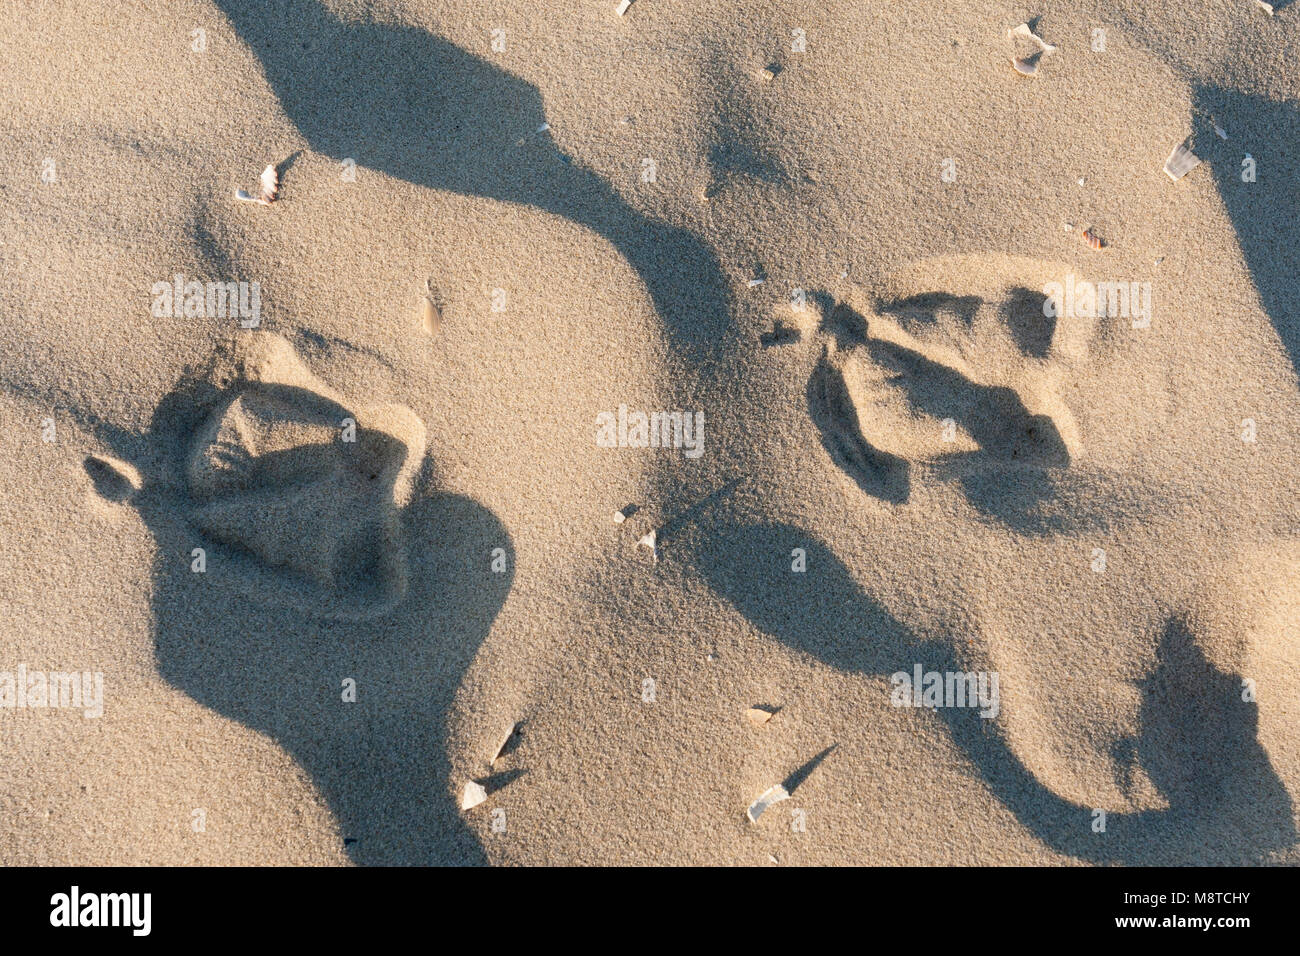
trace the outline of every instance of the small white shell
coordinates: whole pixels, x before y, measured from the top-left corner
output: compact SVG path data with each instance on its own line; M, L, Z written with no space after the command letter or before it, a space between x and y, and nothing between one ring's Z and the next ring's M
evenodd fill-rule
M747 816L751 824L756 823L761 815L770 807L776 803L788 799L790 795L782 785L778 784L768 789L747 808Z
M617 15L622 16L625 14L631 5L631 0L621 0L616 10Z
M757 727L765 724L771 720L775 712L762 708L756 707L752 707L746 710L746 717L750 724Z
M650 550L654 561L657 562L657 530L652 530L638 540L638 546L646 547Z
M1201 163L1200 159L1189 149L1185 141L1173 150L1164 165L1164 170L1173 181L1177 181Z
M512 724L508 731L501 739L495 750L493 755L489 762L489 767L494 767L496 763L511 740L519 730L522 725L518 722Z
M461 808L463 811L471 809L484 802L487 798L487 793L484 787L480 784L474 781L468 781L465 786L462 799Z
M1047 43L1040 37L1034 33L1027 23L1022 23L1008 32L1008 38L1022 37L1034 41L1044 53L1050 54L1056 51L1057 47Z
M1033 76L1037 74L1039 68L1038 61L1038 55L1026 58L1018 57L1012 57L1011 62L1014 70L1022 75L1029 76Z
M276 200L278 193L278 175L274 165L268 165L260 175L261 192L259 196L254 196L242 189L236 189L235 198L240 201L255 202L264 205L270 205Z
M432 336L437 334L440 329L442 321L441 311L431 297L426 295L422 297L421 306L422 325L426 333Z
M268 165L264 170L259 178L262 189L260 201L268 205L276 200L278 192L278 175L274 165Z

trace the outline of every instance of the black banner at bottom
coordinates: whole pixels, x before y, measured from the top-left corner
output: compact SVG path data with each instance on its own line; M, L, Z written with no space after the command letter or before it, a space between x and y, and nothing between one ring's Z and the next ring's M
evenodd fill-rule
M1293 926L1294 868L1214 869L970 868L936 869L636 870L248 869L0 869L0 915L10 944L31 937L93 939L234 942L376 941L390 935L402 939L440 926L482 927L485 945L499 945L499 931L528 927L530 946L549 930L570 940L612 920L626 931L669 945L668 928L683 918L701 918L734 944L756 934L758 945L772 945L786 931L792 938L846 929L872 942L948 933L961 925L1008 940L1044 941L1061 937L1187 941L1193 934L1223 944L1249 940L1256 931L1276 933Z

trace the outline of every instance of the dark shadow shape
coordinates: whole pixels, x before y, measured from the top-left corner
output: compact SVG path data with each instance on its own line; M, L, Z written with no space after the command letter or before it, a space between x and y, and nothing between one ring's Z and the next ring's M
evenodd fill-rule
M984 298L972 295L962 296L944 292L934 291L918 294L902 299L882 301L876 304L878 313L894 315L905 327L912 324L933 326L936 321L936 313L943 311L957 315L968 329L972 327L977 313L984 303Z
M630 206L602 177L559 151L548 131L536 132L547 119L540 92L533 85L425 30L387 24L341 21L315 0L216 0L242 39L255 53L283 109L312 149L340 161L351 157L358 164L425 187L526 205L566 218L599 234L618 250L642 278L675 343L704 357L721 355L722 337L730 328L728 286L714 253L691 232L647 217Z
M940 467L939 474L956 480L968 502L983 516L1023 534L1043 535L1092 528L1106 524L1094 517L1100 497L1089 501L1086 495L1081 496L1076 477L1066 472L1032 468L1026 468L1013 471L991 471L973 472L958 468L955 473L946 474ZM1070 507L1068 500L1078 498L1078 507Z
M838 744L832 744L793 771L781 784L790 796L808 779L816 768L837 748Z
M476 782L483 786L486 792L490 796L500 791L519 778L526 774L527 770L520 768L499 772L483 778L479 778Z
M945 456L931 466L935 478L960 481L963 493L982 514L1025 533L1047 533L1087 521L1086 516L1060 508L1043 509L1064 491L1076 496L1088 490L1067 471L1071 456L1053 421L1046 415L1031 415L1013 389L977 385L959 373L916 352L890 342L870 339L868 319L849 305L820 290L810 296L823 315L822 330L833 338L838 348L865 348L873 361L896 372L895 383L906 386L909 401L920 411L961 424L981 447L979 451ZM854 402L843 376L825 352L809 381L808 398L811 415L833 460L867 493L893 503L907 502L914 471L907 460L872 446L864 437ZM944 293L927 293L879 304L877 308L906 320L933 323L935 310L947 309L971 320L984 300L974 296L960 297ZM1042 300L1026 289L1005 306L1017 312L1041 307Z
M135 490L132 486L129 479L99 457L93 455L87 457L84 462L84 467L97 493L107 500L119 503L124 502L131 498Z
M208 381L189 379L161 403L150 427L148 446L167 450L148 472L136 503L157 544L152 603L157 663L161 676L203 705L277 741L312 778L337 818L350 857L360 865L484 864L487 858L452 796L446 717L460 681L509 593L513 573L495 574L489 571L491 549L503 546L511 569L515 560L509 534L492 513L472 500L456 495L419 496L400 514L407 540L408 592L396 606L361 620L327 618L284 606L238 585L235 561L182 517L191 506L180 465L198 429L227 393ZM189 554L194 547L210 548L206 574L192 573ZM356 704L341 701L344 678L356 680Z
M730 497L740 483L740 479L731 479L710 493L669 517L657 530L657 543L662 546L663 542L675 536L677 532L687 524L694 521L714 505Z
M1262 303L1295 367L1300 373L1300 284L1297 280L1297 251L1300 247L1300 149L1300 106L1216 87L1197 87L1194 96L1194 150L1211 171ZM1241 162L1248 151L1256 161L1256 182L1243 182ZM1212 116L1228 127L1230 140L1220 140L1213 131Z
M1093 862L1150 865L1255 863L1296 843L1292 802L1257 738L1258 708L1241 701L1239 677L1215 671L1180 624L1171 622L1162 637L1140 715L1141 730L1130 749L1170 805L1165 810L1107 814L1105 833L1093 832L1094 810L1060 798L1035 778L1010 748L994 720L981 718L977 708L933 709L990 791L1043 843L1058 852ZM786 524L728 525L721 519L703 531L693 562L716 592L731 603L759 630L838 669L872 675L910 674L918 662L926 672L970 672L949 641L920 640L866 593L827 547L807 532ZM792 573L788 556L794 547L806 549L807 571ZM1193 785L1209 773L1213 777L1211 787Z
M823 316L822 330L832 336L838 348L844 348L866 343L869 334L867 318L845 303L836 302L830 294L818 291L808 297L819 307Z
M753 178L769 184L778 184L787 182L789 178L778 162L766 156L752 144L738 139L728 138L714 144L710 151L709 160L715 180L740 175Z
M894 504L905 504L910 496L909 464L906 460L877 448L864 439L857 412L842 374L823 353L810 378L807 394L811 418L819 430L822 443L834 462L842 469L867 493Z
M290 173L303 154L303 150L296 150L284 160L275 166L280 185L280 192L284 191L284 181L286 174Z
M760 334L760 343L762 347L767 348L798 343L802 337L800 330L777 319L772 330Z
M1048 300L1046 295L1040 291L1022 287L1012 288L1002 304L1002 314L1014 340L1024 354L1043 359L1050 351L1056 328L1056 319L1045 314L1045 306Z
M979 452L961 454L960 460L975 465L975 457L1005 465L1066 468L1070 461L1068 450L1050 416L1031 414L1015 391L1009 387L980 385L969 380L960 373L915 351L885 340L870 340L866 347L874 362L895 373L894 383L905 387L910 403L919 411L939 419L952 419L969 433L979 446Z

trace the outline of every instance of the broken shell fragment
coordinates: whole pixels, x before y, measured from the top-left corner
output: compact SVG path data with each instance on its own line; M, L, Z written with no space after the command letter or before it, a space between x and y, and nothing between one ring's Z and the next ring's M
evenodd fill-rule
M653 560L657 563L657 530L652 530L637 541L639 546L648 548L651 552Z
M1025 76L1035 76L1039 68L1039 61L1041 54L1036 54L1030 57L1014 57L1010 60L1014 70L1018 73Z
M625 14L631 5L632 0L621 0L616 10L617 15L622 16Z
M1051 54L1057 50L1056 46L1049 44L1040 37L1034 33L1027 23L1022 23L1008 32L1008 38L1013 39L1019 37L1031 40L1037 44L1043 53Z
M752 707L746 710L746 717L750 724L754 726L763 726L773 718L775 712L759 707Z
M522 723L516 721L510 728L498 744L489 762L489 767L494 767L496 763L504 753L511 742L522 726Z
M761 815L773 805L789 798L790 795L783 785L779 784L769 788L747 808L747 816L751 824L756 823Z
M1188 140L1173 149L1164 166L1164 170L1173 181L1177 181L1200 164L1201 160L1188 148Z
M261 187L260 195L256 197L241 189L236 190L235 198L241 201L256 202L263 205L270 205L276 200L278 193L278 175L274 165L268 165L260 175L259 180Z
M484 802L487 798L487 793L484 787L480 784L474 781L470 781L465 784L461 805L463 811L471 809Z
M423 296L421 310L422 316L422 325L426 333L432 336L438 334L442 321L441 311L429 296Z
M1081 234L1086 243L1094 250L1100 250L1104 248L1106 244L1090 227L1084 229Z
M421 307L422 326L428 335L436 335L442 325L442 315L431 282L431 278L426 278L426 292L422 298Z
M1263 0L1255 0L1256 6L1260 8L1270 17L1274 15L1274 5L1268 3Z

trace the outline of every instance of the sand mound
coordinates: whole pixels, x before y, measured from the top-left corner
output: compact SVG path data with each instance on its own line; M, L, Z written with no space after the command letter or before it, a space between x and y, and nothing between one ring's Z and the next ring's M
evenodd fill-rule
M886 281L869 305L833 304L823 324L827 342L809 385L810 411L832 456L862 488L889 500L906 501L910 466L926 465L939 474L963 474L1000 469L1065 468L1084 451L1078 427L1062 396L1093 324L1079 322L1057 335L1059 324L1045 313L1043 283L1058 270L1049 264L1022 260L962 258L920 264Z
M408 503L425 444L424 426L409 409L394 405L371 406L348 403L310 373L284 339L266 332L239 341L231 384L194 439L185 470L192 506L189 519L210 538L234 549L235 560L260 564L261 569L288 575L271 594L321 613L348 614L375 613L402 599L408 578L398 511Z

